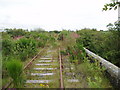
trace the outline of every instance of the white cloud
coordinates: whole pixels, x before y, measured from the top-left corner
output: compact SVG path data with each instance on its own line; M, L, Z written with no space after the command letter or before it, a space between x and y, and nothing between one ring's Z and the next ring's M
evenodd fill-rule
M117 20L117 11L112 11L102 12L103 4L111 2L108 0L0 0L0 23L2 27L10 27L23 28L32 28L39 27L43 28L47 30L52 30L56 29L58 30L63 28L68 29L78 29L86 27L102 29L106 29L106 25L111 22L113 22Z

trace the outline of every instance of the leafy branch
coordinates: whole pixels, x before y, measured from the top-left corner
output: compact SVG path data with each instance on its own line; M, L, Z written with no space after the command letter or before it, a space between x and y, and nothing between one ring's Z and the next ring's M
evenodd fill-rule
M114 2L107 4L104 5L103 11L105 11L113 9L116 10L119 6L120 8L120 2L114 1Z

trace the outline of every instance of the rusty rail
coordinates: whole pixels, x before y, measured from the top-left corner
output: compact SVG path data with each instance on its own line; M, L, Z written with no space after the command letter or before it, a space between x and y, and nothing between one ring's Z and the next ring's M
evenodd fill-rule
M62 64L61 59L60 48L59 49L59 56L60 68L60 88L63 89L63 83L62 70Z
M23 70L25 70L35 59L36 58L40 55L39 54L45 49L42 49L37 55L33 57L31 61L25 66L24 66Z
M25 70L35 59L36 58L40 55L39 54L45 49L42 49L37 55L33 57L31 61L25 66L24 66L23 70ZM2 90L4 90L10 86L12 84L13 80L10 81L10 82L3 87L2 86Z

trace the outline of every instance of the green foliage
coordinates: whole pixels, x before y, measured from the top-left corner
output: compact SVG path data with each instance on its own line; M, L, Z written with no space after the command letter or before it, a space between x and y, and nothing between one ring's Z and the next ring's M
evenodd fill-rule
M104 40L104 36L102 36L103 33L103 35L106 33L96 31L89 29L88 30L84 29L79 31L78 30L78 34L80 34L80 38L77 39L78 44L79 43L82 43L84 47L85 47L91 50L95 53L98 51L101 52L102 48L102 46L101 46L103 42L101 41ZM99 51L98 49L99 48L94 45L98 45L99 42L100 47ZM100 51L100 49L101 49L101 50Z
M50 35L49 40L52 42L56 41L55 40L55 38L51 36Z
M63 55L67 55L67 53L63 50L62 50L59 52Z
M37 44L35 40L33 39L21 38L23 39L16 40L18 41L14 41L11 39L3 39L2 42L2 48L3 52L2 50L3 60L7 60L9 56L10 57L12 56L16 57L16 56L20 58L20 60L24 61L29 57L31 57L35 55L37 50ZM5 57L6 56L8 57Z
M77 32L80 36L81 37L76 40L78 44L79 43L82 43L84 47L85 47L95 53L106 59L114 64L118 66L120 65L119 63L120 55L119 57L120 51L120 47L119 49L120 43L120 32L115 25L113 28L113 25L110 25L109 31L100 31L86 30L82 29L84 30L77 31Z
M106 69L105 68L100 66L100 62L99 64L98 61L95 60L95 63L90 63L87 61L84 62L88 64L87 67L88 71L87 69L87 73L91 73L87 75L88 84L90 88L104 88L103 82L104 82L108 81L103 78L104 76L104 72Z
M50 33L54 32L54 33L58 34L62 31L53 30L55 31L49 31Z
M102 88L102 82L101 84L102 80L100 77L96 77L95 75L94 80L95 78L94 82L90 77L87 78L89 83L90 84L88 84L90 88Z
M52 41L52 38L45 33L40 33L39 35L38 33L37 39L38 37L37 41L38 39L38 47L44 47L45 45L48 41ZM54 39L54 38L53 37L53 39Z
M15 66L15 68L17 67L14 65L17 65L18 63L16 59L11 60L12 57L15 57L21 61L25 61L29 58L32 58L35 54L36 56L37 50L38 52L39 48L41 48L45 47L45 45L49 43L49 45L53 44L57 46L57 42L56 44L55 39L56 41L55 36L54 34L56 33L49 33L45 31L39 31L41 30L35 31L27 31L20 29L6 29L6 32L2 32L2 35L3 39L0 43L2 43L2 48L0 46L0 49L2 49L2 75L3 79L9 78L10 77L14 79L14 82L18 82L18 84L16 84L14 83L17 88L19 86L21 81L19 81L20 77L22 81L22 77L20 76L21 77L16 76L17 77L12 77L15 76L14 73L12 74L10 74L14 71L14 67L13 66ZM16 39L15 38L20 36L24 36L22 38ZM9 74L7 73L7 69L5 68L8 68L8 70ZM18 64L18 68L17 70L16 71L19 69L19 65ZM10 70L9 67L10 67L11 67ZM7 80L6 84L8 82ZM21 62L24 63L26 62ZM38 50L37 49L38 47ZM13 63L14 62L16 63ZM13 71L12 70L13 68ZM18 80L17 78L18 77Z
M87 72L90 73L89 76L93 77L92 76L99 76L102 75L105 70L105 68L100 66L100 63L97 60L94 60L94 63L90 63L90 61L89 60L84 60L84 63L86 63L87 65L86 67L87 67L88 70ZM92 72L92 73L91 73Z
M73 46L68 46L66 50L66 54L67 52L70 58L71 62L74 62L74 60L79 60L79 62L84 60L84 58L86 55L85 51L82 45L78 43L77 43Z
M22 36L26 34L26 32L22 29L5 29L7 33L11 35L13 37Z
M39 41L38 42L38 47L44 47L45 46L45 42Z
M46 41L50 38L45 34L42 34L42 33L37 36L42 40Z
M105 4L103 9L104 11L111 10L113 7L115 11L119 5L120 8L120 2L119 2L116 0L115 2L115 0L111 3L107 4Z
M3 53L2 51L3 55L11 55L13 53L13 49L15 45L14 44L12 40L7 39L3 39L2 41L2 45Z
M69 34L70 32L66 30L63 30L59 33L58 40L63 40L61 41L65 40L65 39Z
M113 63L120 67L120 61L119 63L120 57L120 41L119 43L120 39L120 21L118 22L116 24L116 21L114 25L112 24L107 25L109 31L111 31L111 33L112 33L110 37L112 38L108 39L106 44L104 45L109 46L107 50L109 51L107 52L106 52L105 56L103 57L105 57ZM104 6L103 10L108 11L106 10L111 10L113 7L115 11L117 8L120 8L120 1L116 0L112 0L112 3L111 3L104 5Z
M82 74L85 78L86 83L87 82L89 88L100 88L111 87L111 86L108 79L106 77L104 71L107 69L105 68L100 66L100 64L96 59L94 63L90 63L90 59L89 61L88 58L85 58L83 63L79 64L76 65L76 73L81 73L81 76ZM82 79L83 78L79 79L82 80Z
M22 69L22 64L19 60L13 59L9 61L8 61L6 66L7 68L8 73L11 78L13 79L14 87L19 87L20 86L22 82L22 78L20 74L22 73L23 67Z
M85 30L77 31L78 34L80 34L80 38L76 39L71 33L70 31L64 30L59 33L55 31L56 32L48 32L42 31L44 32L37 30L39 31L35 31L25 32L27 34L20 34L18 31L19 35L23 35L25 36L18 40L16 40L10 37L11 36L15 37L16 36L17 36L15 31L10 31L12 32L7 31L7 34L5 31L3 36L7 38L3 39L3 61L4 65L3 72L5 71L6 76L7 74L5 70L6 69L5 66L6 66L9 73L9 76L14 79L15 86L19 86L20 82L20 77L22 81L22 77L20 75L18 78L18 73L21 73L17 71L19 70L20 71L21 66L20 61L16 60L16 59L11 60L11 57L15 57L23 61L27 60L27 58L32 57L37 53L37 48L51 45L50 46L54 47L54 48L59 46L65 48L67 47L67 49L60 52L63 55L68 55L72 64L78 65L79 64L82 62L82 64L85 63L82 67L83 69L82 68L83 72L85 68L87 68L86 72L89 77L89 86L91 87L95 86L96 88L97 86L99 87L101 82L101 78L99 78L99 75L103 75L100 73L104 70L96 63L92 64L87 61L86 60L86 54L84 49L83 46L86 47L96 53L109 59L110 57L114 57L110 59L118 58L120 53L115 51L119 48L113 47L111 46L113 46L109 40L113 40L114 42L116 38L112 38L113 37L111 33L114 32L114 34L117 32L111 31L105 31L107 32L102 31L98 31L95 29L90 30L88 29L83 29ZM17 76L13 77L14 74L10 74L14 72L13 71L17 72ZM61 40L59 44L57 41L57 37L58 38ZM106 50L110 50L108 51L110 52L106 52ZM117 63L119 62L114 62L113 60L113 63ZM112 51L110 51L111 47L112 48ZM61 42L63 43L61 46ZM109 45L110 47L106 47ZM16 82L18 82L18 84L15 83ZM117 55L118 57L114 56ZM10 69L8 68L11 67ZM74 33L73 31L72 33ZM92 77L93 75L93 79ZM92 72L94 73L91 73Z
M19 55L21 60L25 61L27 58L28 57L30 57L36 54L35 52L37 51L36 48L37 47L36 42L35 40L31 39L21 38L23 39L18 40L16 44L16 54Z
M5 32L2 32L2 37L3 41L5 39L12 39L11 35Z

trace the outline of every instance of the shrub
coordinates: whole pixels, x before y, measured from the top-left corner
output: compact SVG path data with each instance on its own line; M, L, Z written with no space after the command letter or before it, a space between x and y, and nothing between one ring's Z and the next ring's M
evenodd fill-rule
M29 39L23 38L19 40L18 40L16 44L16 54L19 55L20 59L24 61L24 59L25 61L27 57L30 57L36 54L37 48L36 41L32 39Z
M27 33L22 29L5 29L7 33L11 35L12 37L21 36L25 35Z
M120 32L118 26L119 28L119 23L117 26L116 24L111 26L111 25L110 23L109 31L96 31L89 29L84 29L76 32L80 35L80 39L79 37L77 40L78 43L82 43L84 47L88 48L88 49L104 58L111 62L119 67L120 65L119 61L120 57L120 47L119 49L120 43Z
M21 83L22 82L22 78L20 74L21 72L22 74L23 67L22 69L22 64L19 60L13 59L11 60L9 60L6 65L7 69L7 71L10 77L13 79L14 87L18 87Z
M2 43L3 55L8 55L13 54L13 52L14 44L12 40L11 40L6 39L2 41Z
M73 46L68 46L66 50L66 53L68 53L70 57L69 57L71 62L75 62L72 60L78 60L79 62L84 60L84 59L86 55L85 51L82 45L78 43L77 43Z
M67 55L67 53L63 50L62 50L59 52L63 55Z
M46 41L50 38L45 34L42 34L42 33L38 35L41 41L42 40Z
M102 88L102 79L99 77L95 76L94 78L95 80L94 81L89 77L87 78L89 87L92 88Z
M44 47L45 46L45 42L43 41L38 41L37 46L40 47Z

